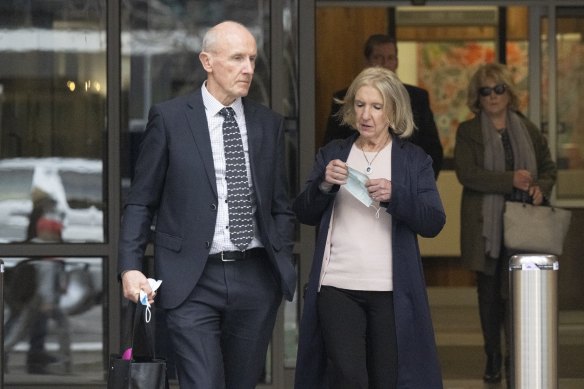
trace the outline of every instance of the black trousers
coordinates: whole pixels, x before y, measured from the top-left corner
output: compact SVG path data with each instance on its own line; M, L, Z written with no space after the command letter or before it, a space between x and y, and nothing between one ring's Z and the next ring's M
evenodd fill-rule
M481 272L477 272L477 287L479 306L479 312L484 341L484 349L486 354L490 356L497 355L501 355L501 333L504 329L506 350L509 354L510 315L509 298L509 272L508 268L509 254L503 250L498 260L496 270L494 275L488 275Z
M336 389L386 389L397 388L397 346L393 300L393 292L360 291L341 289L323 285L318 297L318 312L326 350L330 365L329 386Z
M275 277L267 258L262 256L233 262L225 262L209 259L201 277L187 300L178 307L167 311L167 325L175 354L175 360L180 389L251 389L255 388L264 370L267 350L282 297L278 280Z

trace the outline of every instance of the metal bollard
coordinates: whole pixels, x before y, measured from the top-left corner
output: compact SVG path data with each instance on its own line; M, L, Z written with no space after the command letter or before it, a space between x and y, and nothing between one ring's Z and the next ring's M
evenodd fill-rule
M559 263L555 255L535 254L522 254L512 256L509 263L510 277L512 319L511 332L511 378L510 387L516 389L558 389L557 365L558 333L558 317L557 284Z

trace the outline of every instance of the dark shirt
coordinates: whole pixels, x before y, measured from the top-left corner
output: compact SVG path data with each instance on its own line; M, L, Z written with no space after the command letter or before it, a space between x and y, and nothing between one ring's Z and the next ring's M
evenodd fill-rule
M421 147L433 159L433 167L435 178L437 178L442 165L443 157L443 150L430 106L428 92L421 88L406 84L404 84L409 94L412 108L414 122L417 128L409 139L413 143ZM343 139L355 133L356 130L349 126L340 124L340 120L334 115L340 110L341 105L337 104L334 99L343 99L347 91L347 88L334 93L330 116L329 116L323 144L326 144L332 140L337 139Z
M513 150L510 139L508 131L504 128L500 133L501 139L503 146L505 158L505 171L514 171L514 157ZM514 187L511 194L506 196L506 200L527 203L532 204L533 200L527 191L523 191L519 189Z

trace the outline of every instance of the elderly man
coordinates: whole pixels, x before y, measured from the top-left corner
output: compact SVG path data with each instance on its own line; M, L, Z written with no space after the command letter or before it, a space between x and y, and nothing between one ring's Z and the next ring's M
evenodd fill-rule
M208 76L204 84L192 94L155 105L151 108L147 127L136 166L135 176L124 210L120 239L119 266L125 297L135 302L141 289L147 293L150 303L156 301L165 311L181 388L246 389L255 387L261 374L277 311L283 296L292 300L296 282L295 270L292 263L293 219L286 187L284 160L284 122L282 117L265 107L246 98L252 81L257 53L256 41L248 29L236 22L226 21L211 28L205 36L199 59ZM142 270L143 258L153 220L155 220L155 278L163 280L157 297L151 289Z

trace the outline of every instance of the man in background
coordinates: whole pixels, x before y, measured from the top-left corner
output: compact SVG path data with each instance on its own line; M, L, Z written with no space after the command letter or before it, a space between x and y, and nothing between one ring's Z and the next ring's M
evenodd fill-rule
M437 178L442 165L443 155L443 150L430 106L428 91L412 85L404 84L409 94L411 103L416 130L410 139L413 143L421 147L432 159L435 178ZM395 39L387 35L377 34L370 36L364 45L364 55L367 66L380 66L395 72L398 66L397 43ZM349 126L340 124L341 120L336 115L340 108L340 104L336 103L335 99L342 100L347 92L347 88L334 93L331 109L331 113L328 119L324 140L324 145L334 139L343 139L357 131Z

